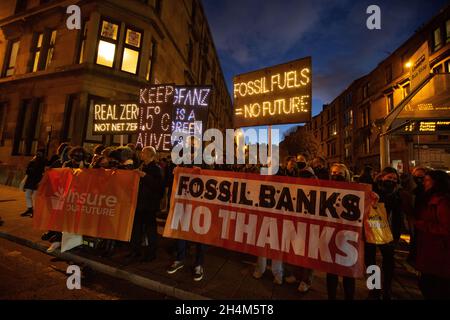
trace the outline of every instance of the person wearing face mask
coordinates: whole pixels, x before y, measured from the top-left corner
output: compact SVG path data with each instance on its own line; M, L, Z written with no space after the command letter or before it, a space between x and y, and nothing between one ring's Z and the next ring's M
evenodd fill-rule
M419 208L416 224L416 228L418 233L417 240L417 250L416 267L421 273L419 281L419 287L425 299L450 299L450 177L446 172L438 170L431 170L426 173L423 180L424 192L424 201L425 205Z
M325 159L321 157L317 156L312 160L311 165L314 172L317 178L323 180L329 180L330 178Z
M63 164L63 168L87 168L89 167L88 163L85 162L86 154L86 153L85 149L79 146L71 149L69 153L69 160L67 161Z
M331 175L330 178L332 181L343 182L350 182L351 180L349 171L345 165L340 163L336 163L331 166L330 171ZM328 273L326 278L327 286L328 300L336 300L337 294L337 290L339 279L338 275ZM353 300L355 291L355 279L350 277L343 277L343 283L345 300Z
M377 178L375 182L374 192L379 196L379 202L384 204L391 231L393 235L394 241L387 244L380 245L365 243L365 259L366 267L376 264L376 250L379 249L383 258L382 262L383 282L382 291L377 289L371 290L368 297L369 300L379 300L382 296L384 300L391 300L391 288L395 265L394 256L395 244L399 241L400 237L403 220L402 198L400 194L400 180L397 171L391 167L386 167Z

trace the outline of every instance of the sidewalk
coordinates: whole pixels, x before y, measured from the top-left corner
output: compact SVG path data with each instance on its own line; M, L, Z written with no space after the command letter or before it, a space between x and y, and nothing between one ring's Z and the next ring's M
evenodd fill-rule
M205 278L198 283L193 281L191 269L195 247L192 246L184 268L173 275L167 275L166 270L173 260L175 244L175 240L160 237L157 260L147 263L137 263L126 266L123 265L124 257L127 253L126 246L119 247L116 254L111 258L98 257L95 253L87 248L76 248L67 253L54 253L60 257L81 264L85 264L100 272L130 281L140 286L166 294L179 299L233 299L256 300L323 300L327 298L326 285L326 273L316 272L311 290L307 294L302 294L297 291L298 283L292 284L275 285L270 270L267 270L262 279L257 280L252 277L256 257L213 247L207 249L205 257ZM0 228L0 237L43 251L48 247L48 242L42 241L40 237L43 231L32 229L32 219L19 216L26 209L24 193L15 188L0 185L0 215L6 223ZM421 299L421 295L418 289L415 275L407 272L403 264L406 256L405 252L397 251L396 256L396 268L392 294L394 299ZM369 295L364 278L356 281L356 299L364 299ZM343 299L343 290L341 282L338 291L338 299ZM162 234L163 225L159 225L158 230Z

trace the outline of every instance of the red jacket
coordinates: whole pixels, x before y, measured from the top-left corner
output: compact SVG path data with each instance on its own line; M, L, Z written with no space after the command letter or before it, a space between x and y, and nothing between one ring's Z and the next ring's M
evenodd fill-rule
M441 277L450 279L450 198L443 195L436 194L432 196L427 205L418 212L418 219L416 223L416 227L418 231L417 240L417 269L423 273L430 274Z

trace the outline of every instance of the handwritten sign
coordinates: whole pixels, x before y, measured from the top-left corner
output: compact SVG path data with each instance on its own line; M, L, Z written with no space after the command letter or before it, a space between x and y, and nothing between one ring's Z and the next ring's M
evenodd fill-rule
M312 82L311 58L307 57L295 61L236 76L234 80L233 93L234 91L234 127L238 128L242 127L281 124L306 122L311 120Z
M139 107L136 103L128 102L98 102L94 103L93 132L94 135L104 135L111 134L115 135L120 134L131 134L136 132L138 128Z

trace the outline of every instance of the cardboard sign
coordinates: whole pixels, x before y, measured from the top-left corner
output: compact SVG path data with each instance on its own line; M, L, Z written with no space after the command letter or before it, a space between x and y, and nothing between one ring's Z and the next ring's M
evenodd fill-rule
M299 60L237 76L234 79L234 128L252 126L271 125L306 122L311 120L312 82L311 58L307 57Z
M95 102L92 110L94 114L93 119L93 135L106 135L110 134L114 135L125 134L132 134L136 132L138 127L139 106L133 102L108 102Z
M349 277L362 277L364 270L364 254L363 221L370 209L370 195L371 189L370 185L276 176L263 176L254 174L203 170L196 168L177 168L175 172L170 210L164 232L164 236L208 244L228 249L279 260L292 264Z

